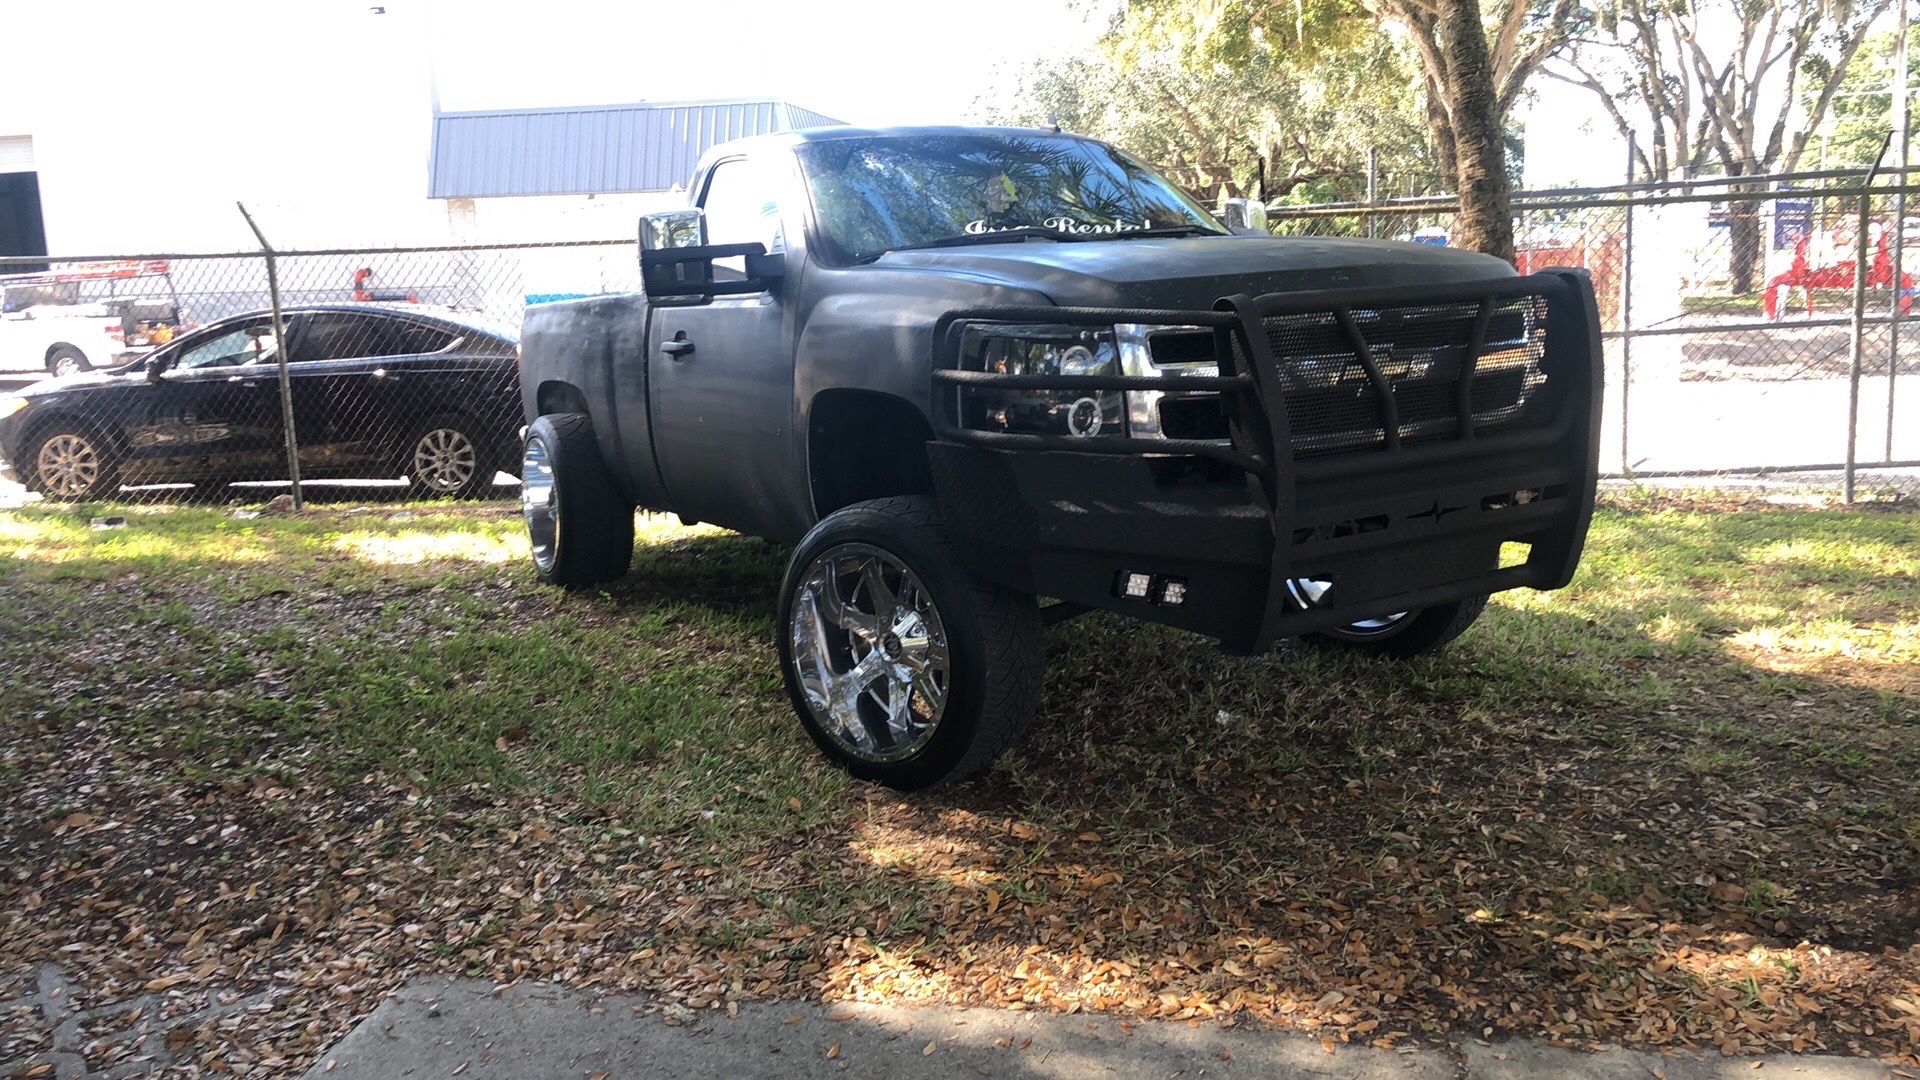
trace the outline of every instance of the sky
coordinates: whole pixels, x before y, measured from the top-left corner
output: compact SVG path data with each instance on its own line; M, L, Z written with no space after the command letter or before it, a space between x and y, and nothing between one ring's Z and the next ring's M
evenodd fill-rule
M1071 53L1091 42L1099 28L1062 0L972 0L932 3L921 0L710 0L659 0L617 5L578 0L395 0L390 12L409 2L423 8L443 108L451 110L750 96L782 98L852 123L873 124L963 121L973 100L989 87L998 66Z
M0 134L32 133L42 161L43 196L63 232L57 246L166 241L178 233L154 207L200 218L232 219L235 198L265 205L281 229L339 236L406 234L418 223L371 219L361 208L420 201L433 105L445 111L746 97L781 98L850 123L868 124L964 122L977 98L1021 69L1074 54L1095 40L1116 0L521 0L2 0L10 33L0 48ZM1618 140L1585 93L1541 80L1526 169L1529 184L1612 181L1621 170ZM102 190L137 193L147 205L118 215L101 211ZM165 171L140 168L163 155L200 159ZM238 245L251 238L228 221L217 242ZM366 168L375 146L392 147L380 170ZM337 220L315 220L305 207L337 208ZM360 155L325 151L358 143Z

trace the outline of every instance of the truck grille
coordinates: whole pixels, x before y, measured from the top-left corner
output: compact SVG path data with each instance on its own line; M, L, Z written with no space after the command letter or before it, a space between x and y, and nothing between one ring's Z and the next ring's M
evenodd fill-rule
M1333 313L1312 312L1265 319L1268 341L1278 360L1295 457L1326 456L1385 443L1385 423L1377 391ZM1372 359L1388 383L1398 417L1400 442L1409 444L1458 438L1461 430L1456 398L1478 308L1477 302L1353 310L1353 317ZM1480 358L1474 369L1469 404L1475 434L1525 425L1547 379L1542 367L1546 303L1542 297L1528 296L1498 303L1490 315ZM1160 418L1168 438L1223 438L1226 423L1214 395L1183 395L1162 400Z

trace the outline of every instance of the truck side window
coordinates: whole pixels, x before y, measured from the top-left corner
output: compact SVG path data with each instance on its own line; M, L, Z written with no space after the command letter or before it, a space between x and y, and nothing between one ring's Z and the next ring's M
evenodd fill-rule
M701 206L705 213L709 244L762 243L770 253L784 250L779 207L762 168L748 158L723 161L710 174ZM744 275L744 258L732 257L715 261L715 278L720 279L738 279Z

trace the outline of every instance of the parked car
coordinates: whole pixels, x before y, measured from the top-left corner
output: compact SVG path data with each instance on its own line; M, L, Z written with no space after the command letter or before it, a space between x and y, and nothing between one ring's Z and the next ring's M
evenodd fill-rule
M1145 165L1098 141L1032 130L923 128L807 130L723 144L706 155L690 187L695 206L641 221L642 295L592 298L529 308L523 326L523 506L538 576L561 586L587 586L627 572L637 505L794 544L778 597L778 657L799 720L822 751L860 777L912 789L967 775L989 764L1028 725L1040 687L1042 625L1095 608L1199 632L1237 653L1258 653L1287 635L1390 657L1430 653L1464 632L1499 589L1563 587L1573 574L1590 521L1597 473L1601 356L1594 292L1583 271L1555 269L1521 278L1507 262L1462 250L1380 241L1236 235Z
M302 307L285 312L292 410L303 478L410 479L422 494L466 496L488 491L498 470L517 456L518 408L514 334L455 312L355 304ZM270 312L229 317L182 336L143 359L108 370L45 380L0 400L0 472L53 499L74 500L110 497L121 484L180 482L209 483L287 478L285 432L278 380L278 348Z
M173 294L169 264L164 260L124 260L68 266L46 272L0 275L0 371L45 370L57 376L121 364L170 340L183 326L178 303Z

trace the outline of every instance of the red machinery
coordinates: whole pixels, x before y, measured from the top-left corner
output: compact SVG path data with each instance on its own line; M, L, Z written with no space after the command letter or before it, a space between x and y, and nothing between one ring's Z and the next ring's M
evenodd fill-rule
M412 292L393 290L376 290L373 286L373 270L367 266L355 270L352 277L352 294L355 302L402 302L416 304L420 302L418 296Z
M1770 319L1779 318L1781 292L1797 287L1804 292L1807 315L1814 314L1814 289L1851 290L1855 285L1855 238L1849 229L1839 228L1829 235L1832 243L1816 256L1810 256L1810 242L1815 234L1804 235L1796 244L1791 268L1769 280L1763 299L1765 315ZM1866 284L1868 288L1891 289L1893 282L1892 262L1886 230L1875 227L1874 251ZM1914 277L1903 271L1899 280L1901 313L1910 314L1914 301ZM1820 259L1820 265L1812 265L1815 258Z

